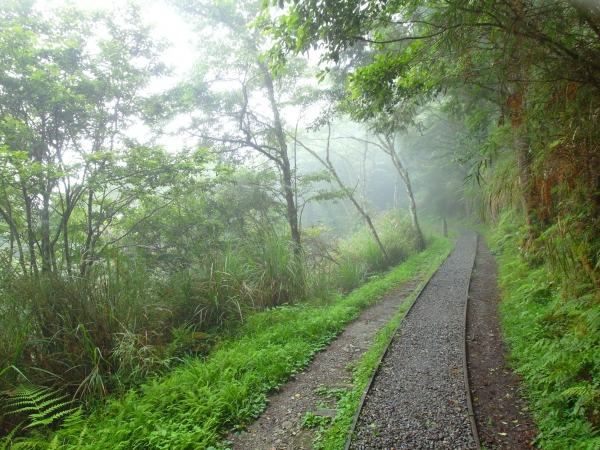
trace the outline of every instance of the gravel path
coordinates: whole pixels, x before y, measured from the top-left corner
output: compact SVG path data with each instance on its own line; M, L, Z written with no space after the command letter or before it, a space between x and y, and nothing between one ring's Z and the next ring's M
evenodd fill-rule
M461 235L451 254L432 278L405 319L402 330L392 343L375 379L360 416L356 429L356 436L351 448L358 450L385 449L475 449L467 407L463 371L464 315L467 290L476 250L477 236L473 231L461 230Z
M335 414L336 399L323 397L314 391L318 388L337 389L353 389L352 380L352 370L370 347L377 332L397 313L399 305L410 296L421 280L416 279L406 282L372 306L366 309L356 321L352 323L322 352L316 355L312 363L303 371L297 374L296 378L282 386L279 392L270 397L269 405L262 415L243 432L230 434L227 438L233 450L290 450L311 449L315 430L302 428L302 418L308 412L324 415Z

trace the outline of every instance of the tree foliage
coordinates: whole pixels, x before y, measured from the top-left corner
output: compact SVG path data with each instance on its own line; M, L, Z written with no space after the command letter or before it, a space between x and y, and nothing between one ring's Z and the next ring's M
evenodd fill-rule
M223 155L250 151L269 161L280 174L282 196L285 202L287 219L295 253L298 259L301 251L301 242L298 213L298 207L293 189L294 168L288 146L288 126L281 111L294 95L292 89L302 70L302 64L296 61L279 79L275 79L264 60L265 38L255 29L250 29L247 25L259 11L257 2L248 1L232 2L193 1L181 2L174 2L188 19L195 25L201 34L202 55L191 78L177 89L188 104L189 118L188 133L211 146Z
M193 160L170 155L161 148L140 144L126 137L126 129L139 114L144 102L142 91L153 78L165 73L165 66L156 59L162 45L151 40L149 28L140 23L139 10L131 4L119 12L84 12L74 9L61 9L46 16L29 5L16 2L5 7L2 18L0 96L2 118L0 126L1 187L0 214L8 226L9 260L17 254L23 274L43 272L72 273L75 265L82 276L106 247L116 243L128 232L119 228L131 206L152 196L157 210L168 201L168 187L179 185L200 168L203 158L199 152Z
M454 159L468 169L465 179L475 202L481 206L482 216L498 224L504 211L518 210L521 218L521 230L512 242L521 249L522 260L532 269L544 264L557 286L557 302L535 319L546 335L536 345L551 347L555 360L569 360L575 347L595 348L599 342L588 317L597 313L600 296L600 225L598 221L600 181L597 111L600 106L599 78L600 34L600 10L596 2L570 1L473 1L460 0L424 2L414 0L378 1L325 2L290 0L282 13L275 14L276 2L263 2L264 13L259 23L276 41L271 54L274 67L283 66L286 55L318 48L326 70L343 60L345 52L359 44L372 50L375 60L348 73L346 106L356 120L384 120L400 110L406 113L402 121L409 126L419 122L422 109L433 102L440 104L446 118L462 124L462 136ZM589 379L599 382L600 365L591 362L563 371L543 392L567 390L553 399L554 404L538 400L561 419L544 421L543 442L551 448L575 441L575 427L565 426L566 397L572 398ZM598 399L587 391L578 401L584 405L587 425L597 423ZM523 361L523 370L536 379L532 366L542 371L537 361ZM590 425L578 444L595 446ZM570 326L578 329L576 340L568 338ZM571 349L560 347L568 341Z

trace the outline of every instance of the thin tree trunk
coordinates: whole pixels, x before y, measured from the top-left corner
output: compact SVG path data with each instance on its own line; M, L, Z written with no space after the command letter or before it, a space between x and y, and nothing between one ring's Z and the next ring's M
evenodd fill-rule
M70 277L72 274L72 260L71 256L69 238L68 231L68 227L65 225L63 232L63 243L66 267L67 271L67 273Z
M405 185L409 203L409 213L413 228L417 236L417 244L418 250L425 250L425 241L418 221L416 204L413 193L410 180L408 173L403 166L393 146L393 143L389 142L389 139L386 139L390 156L397 170Z
M93 227L93 220L92 216L93 210L93 192L90 188L88 195L87 214L87 234L86 239L82 253L80 264L80 276L84 277L89 266L88 260L91 259L91 244L94 232Z
M29 253L29 259L30 271L37 276L39 272L38 267L36 255L36 245L35 235L33 229L33 224L32 201L31 197L28 195L27 190L23 184L21 187L25 204L26 217L27 227L27 241Z
M56 273L58 273L58 264L55 251L55 247L52 247L51 245L50 249L51 255L51 260L50 258L51 263L51 267L53 272Z
M288 155L287 145L280 116L275 97L273 79L267 67L263 62L259 62L258 64L263 74L265 85L267 89L268 98L274 118L274 130L279 145L280 167L282 171L282 181L286 203L288 220L290 228L292 240L294 244L294 255L296 260L299 260L301 255L301 239L298 222L298 213L294 195L291 166Z
M464 202L465 208L465 214L467 219L470 219L471 217L471 204L469 198L465 198Z
M0 207L0 214L8 224L10 229L11 241L11 251L10 264L12 267L12 263L14 248L14 242L17 246L17 250L19 254L19 263L23 272L23 274L27 274L27 271L22 244L18 231L18 229L12 217L12 211L9 204L7 210L1 209Z
M50 242L50 194L45 189L42 193L41 229L40 228L41 239L42 272L43 273L47 273L52 271L52 266Z
M331 174L340 188L345 192L346 196L353 204L365 221L378 247L387 266L391 266L391 262L387 253L381 241L369 215L361 206L352 194L350 190L344 185L337 173L330 159L329 148L329 137L328 135L326 150L326 157L324 161L317 153L301 143L299 144L315 157ZM328 124L329 133L330 135L331 128Z
M67 274L72 276L72 258L70 246L68 223L75 206L79 201L84 191L83 187L79 186L72 190L65 182L64 197L61 196L61 203L63 211L59 228L56 232L51 244L52 248L54 249L62 233L63 241L63 253L66 266Z
M361 199L362 207L365 211L367 207L367 202L366 197L367 199L366 185L367 187L366 178L366 164L368 149L368 142L366 139L363 154L361 172Z
M8 266L9 269L12 268L14 251L14 246L15 242L14 235L11 229L9 247Z
M499 221L499 209L498 200L496 199L492 199L491 204L491 213L494 226L497 226Z
M532 206L534 194L532 193L531 180L532 176L530 164L529 147L527 140L522 136L519 135L516 139L515 145L517 153L517 158L519 173L519 185L521 193L521 202L523 213L525 217L525 221L530 241L536 237L533 229Z
M394 183L393 202L393 209L398 209L399 200L398 199L398 176L396 176L395 179Z

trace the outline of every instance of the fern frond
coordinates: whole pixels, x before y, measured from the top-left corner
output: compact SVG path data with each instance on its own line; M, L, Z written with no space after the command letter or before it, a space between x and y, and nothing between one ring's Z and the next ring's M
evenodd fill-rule
M599 450L600 448L600 437L590 440L586 445L586 450Z
M29 418L33 421L24 428L27 428L35 427L40 425L45 426L49 425L55 421L69 414L73 409L63 409L70 405L68 401L63 403L59 403L55 405L51 408L40 413L35 413L30 415ZM60 409L57 411L55 410Z
M67 443L73 447L67 447L76 449L83 446L88 429L83 416L83 412L81 408L75 410L71 410L69 415L66 417L61 425L60 434L62 436L66 436L66 441L62 441Z
M39 386L21 385L8 394L11 399L9 403L13 407L20 407L10 412L13 414L21 413L29 411L36 411L40 405L53 395L53 392L48 388Z
M30 438L25 438L24 440L20 440L12 445L11 450L45 450L48 445L46 441L32 439Z
M12 447L12 440L14 436L20 427L21 423L13 428L9 434L4 437L0 439L0 450L7 450Z
M48 450L58 450L60 445L60 443L59 439L57 435L55 435L49 445Z
M47 427L56 420L60 419L74 411L69 406L70 402L65 400L67 395L59 395L51 389L43 386L37 386L24 384L19 386L14 390L9 393L8 407L12 409L7 414L26 414L31 422L24 428L29 428L41 426Z
M595 388L592 386L586 385L588 386L577 386L567 389L561 393L562 396L573 397L580 397L588 401L600 397L600 389Z
M83 416L83 412L81 407L77 408L69 411L69 415L66 417L61 425L61 429L66 431L75 430L80 430L84 422Z

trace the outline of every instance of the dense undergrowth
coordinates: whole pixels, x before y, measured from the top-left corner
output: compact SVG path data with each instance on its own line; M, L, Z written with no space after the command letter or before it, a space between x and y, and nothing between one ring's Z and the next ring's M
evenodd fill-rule
M284 305L250 315L229 340L219 343L206 358L185 358L185 363L166 376L150 380L139 389L127 391L121 398L112 398L105 407L97 409L89 419L83 419L79 412L71 412L59 430L54 432L37 424L34 434L21 442L29 448L53 448L170 449L207 448L217 444L219 435L227 430L241 428L265 408L267 393L284 382L308 363L314 353L324 348L327 342L339 333L345 324L357 317L361 309L371 304L399 283L432 270L448 252L449 242L439 237L430 237L428 250L410 257L407 262L388 273L376 278L347 296L336 295L327 300L303 302L293 306ZM40 413L49 416L55 412L49 409ZM12 447L19 448L19 439Z
M517 371L524 377L526 390L539 430L536 444L545 449L578 449L597 450L600 446L600 295L586 276L585 270L574 265L560 251L569 248L568 242L559 247L553 239L550 252L544 246L552 235L550 230L529 247L522 247L527 240L527 231L517 226L512 214L506 214L494 233L492 251L499 255L501 285L504 299L501 308L505 333L511 348ZM563 268L561 261L569 266Z
M362 284L384 266L368 232L361 230L338 242L323 240L321 230L308 230L304 263L299 267L285 238L268 237L259 243L231 246L197 261L193 266L170 272L147 267L121 254L109 258L86 279L51 276L34 278L5 275L0 290L2 338L0 342L0 355L7 363L0 368L0 390L4 392L0 427L13 438L33 431L43 437L50 434L67 406L87 412L101 408L107 402L117 409L108 414L119 421L129 408L141 412L144 408L138 404L139 391L129 390L143 383L151 383L142 389L151 402L153 389L165 389L156 399L160 402L169 399L166 408L192 408L195 423L206 423L199 432L206 442L212 442L215 436L206 430L221 430L231 425L241 425L263 407L265 394L302 365L356 313L358 306L339 305L315 314L316 309ZM396 264L413 253L415 243L408 218L387 212L379 218L382 238ZM189 395L180 387L192 385L197 377L204 380L192 396L195 406L171 403L175 397ZM134 448L126 433L136 436L145 425L137 423L135 432L126 426L106 438L123 440L125 448ZM149 431L145 446L164 438L163 428ZM208 354L215 365L197 364L189 358ZM284 327L254 338L255 334L276 322ZM68 428L81 422L77 415L69 414ZM177 368L174 373L155 386L153 381ZM239 352L232 349L230 341L239 341L243 349ZM148 414L157 411L156 405L148 405ZM256 311L277 308L259 316ZM185 417L180 425L187 430ZM208 392L211 379L216 383ZM175 427L167 432L179 433Z

